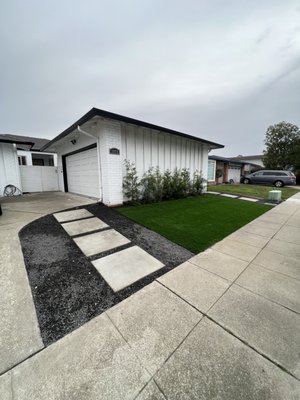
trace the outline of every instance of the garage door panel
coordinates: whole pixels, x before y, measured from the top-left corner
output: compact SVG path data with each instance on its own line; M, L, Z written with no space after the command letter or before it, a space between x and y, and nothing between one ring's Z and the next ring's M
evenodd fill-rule
M239 183L240 181L241 171L240 167L229 167L228 170L228 181L230 181L232 179L235 183Z
M98 198L100 197L99 173L97 153L97 148L86 150L66 157L66 164L68 187L68 191L74 193L85 195Z

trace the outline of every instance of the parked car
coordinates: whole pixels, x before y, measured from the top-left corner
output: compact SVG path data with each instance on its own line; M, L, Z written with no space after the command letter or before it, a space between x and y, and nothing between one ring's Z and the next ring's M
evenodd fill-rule
M244 174L241 178L241 183L248 184L262 184L267 185L271 184L277 187L282 187L286 185L296 185L296 178L294 174L290 171L276 170L260 170L245 176Z

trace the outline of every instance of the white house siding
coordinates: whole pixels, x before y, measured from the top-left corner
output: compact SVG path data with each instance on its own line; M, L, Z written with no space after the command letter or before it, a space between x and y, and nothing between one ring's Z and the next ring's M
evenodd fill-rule
M191 175L197 170L202 172L203 176L207 178L207 170L208 148L204 143L162 132L127 124L122 124L122 142L123 158L135 163L140 178L149 168L158 166L161 171L170 170L186 168L190 170ZM123 174L126 172L123 167Z
M204 178L207 178L208 146L203 143L158 131L112 120L101 120L95 117L93 121L80 127L94 137L88 136L75 130L57 144L59 185L60 190L64 191L62 156L95 143L97 144L99 171L99 199L108 205L118 205L123 203L122 180L125 173L124 162L125 158L135 163L140 178L149 168L159 166L162 172L168 169L172 170L176 168L189 168L191 175L197 170L202 172ZM110 148L116 148L120 150L120 155L110 154ZM75 146L71 142L72 138L76 138Z
M2 196L4 189L6 185L11 184L17 187L22 190L18 165L17 154L17 150L13 144L4 143L0 143L0 196Z

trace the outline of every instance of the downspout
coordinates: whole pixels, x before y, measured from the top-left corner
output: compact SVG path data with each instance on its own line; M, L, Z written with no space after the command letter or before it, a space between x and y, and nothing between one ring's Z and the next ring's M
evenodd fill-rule
M99 136L95 136L92 134L81 129L79 125L77 127L78 132L93 138L97 140L97 154L98 164L100 169L99 178L99 184L101 191L101 196L99 200L102 202L103 201L103 197L102 174L102 168L100 150L100 140Z

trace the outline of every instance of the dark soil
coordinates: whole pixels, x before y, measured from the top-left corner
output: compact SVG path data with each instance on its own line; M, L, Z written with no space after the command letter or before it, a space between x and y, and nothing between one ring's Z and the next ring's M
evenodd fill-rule
M191 252L171 242L158 234L143 227L126 218L112 209L98 203L83 207L129 239L132 243L123 247L137 245L162 262L165 267L144 278L119 292L115 293L104 280L90 261L102 257L120 250L119 248L91 257L86 257L71 238L51 214L34 221L23 228L19 234L27 271L35 305L43 342L47 346L142 288L160 276L193 256Z

